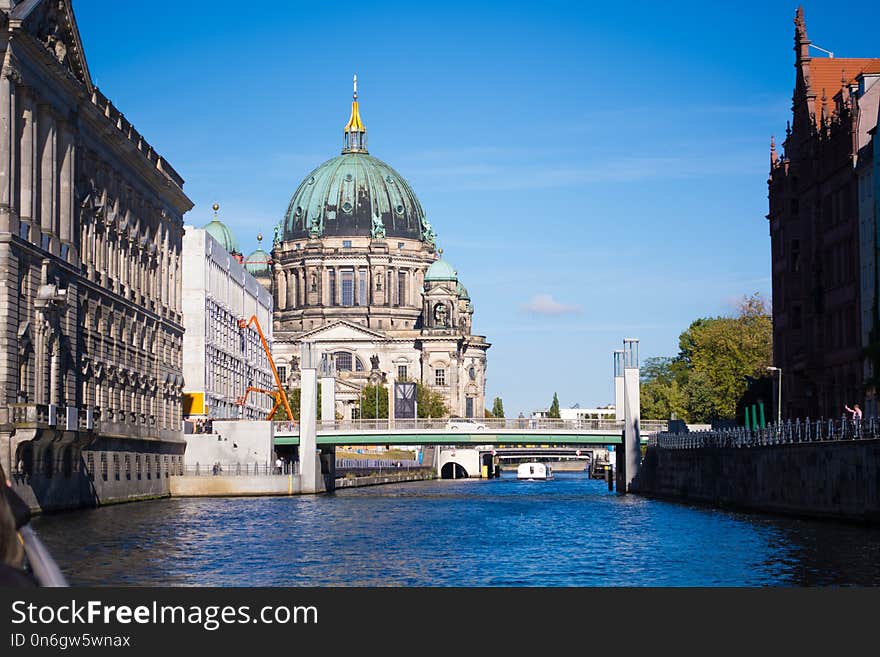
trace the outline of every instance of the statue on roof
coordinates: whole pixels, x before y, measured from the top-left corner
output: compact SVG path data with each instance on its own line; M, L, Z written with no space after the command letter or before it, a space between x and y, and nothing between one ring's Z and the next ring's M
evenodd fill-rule
M436 236L434 231L426 217L421 218L422 239L429 244L433 246L435 244Z
M386 232L380 215L375 215L372 217L371 236L374 239L384 239L386 235Z
M317 238L321 236L322 229L321 228L319 216L317 215L312 216L309 222L309 238Z

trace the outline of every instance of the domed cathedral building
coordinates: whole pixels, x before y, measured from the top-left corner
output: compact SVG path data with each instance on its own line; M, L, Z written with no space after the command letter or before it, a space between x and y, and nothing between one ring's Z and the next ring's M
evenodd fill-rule
M390 390L396 380L418 381L443 395L451 417L481 417L485 406L486 338L472 333L474 307L452 264L443 259L432 227L412 187L393 167L368 153L366 128L359 113L356 76L350 118L344 129L342 153L320 165L305 177L294 193L282 221L276 227L271 258L273 275L275 359L289 387L298 387L301 343L310 342L317 353L333 355L337 372L337 413L347 420L358 416L361 389L380 376ZM254 252L254 267L262 266L264 253Z

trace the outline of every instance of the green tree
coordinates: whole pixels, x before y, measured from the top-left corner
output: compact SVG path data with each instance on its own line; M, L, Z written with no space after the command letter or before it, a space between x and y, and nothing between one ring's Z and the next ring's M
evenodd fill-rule
M766 367L772 363L772 324L766 302L757 294L742 299L735 315L731 317L700 318L694 321L679 337L679 354L673 358L648 358L641 371L641 390L642 418L665 419L674 415L689 422L708 422L714 419L732 420L736 418L737 403L747 388L746 377L759 378L766 375Z
M672 417L683 418L688 418L688 404L686 390L688 379L688 372L683 362L676 358L662 357L647 358L641 370L640 392L641 406L641 415L646 418L663 419L668 419Z
M548 412L548 418L554 418L558 419L561 417L560 412L558 397L556 392L554 392L553 400L551 404L550 408Z
M388 389L384 386L367 385L363 388L361 396L362 414L362 419L387 419L389 407L388 400ZM378 401L378 411L377 408L377 399Z
M736 404L746 389L746 376L758 378L766 375L766 367L772 363L772 322L763 299L756 294L742 299L736 317L720 317L696 320L679 338L680 358L686 364L689 371L687 390L691 421L707 421L716 418L733 420L736 416Z
M500 397L496 397L493 402L492 415L497 418L504 418L504 412L502 400Z
M286 390L288 401L294 416L292 419L296 421L300 421L300 412L301 388L291 388ZM281 421L290 419L283 404L283 402L278 408L273 419ZM321 421L321 383L317 383L317 419Z
M420 383L417 383L417 409L419 418L443 418L449 416L449 411L441 394Z

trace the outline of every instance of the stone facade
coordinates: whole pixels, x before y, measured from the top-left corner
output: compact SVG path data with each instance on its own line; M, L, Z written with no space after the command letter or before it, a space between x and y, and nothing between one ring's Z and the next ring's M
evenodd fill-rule
M400 379L420 382L443 396L451 416L482 417L485 405L486 353L490 345L483 336L472 334L473 305L455 270L441 258L434 232L408 182L391 167L366 152L366 137L355 92L351 119L345 129L343 153L317 167L299 185L276 232L272 254L275 340L275 358L286 386L297 387L301 344L312 343L314 355L332 354L337 370L337 414L347 419L358 415L361 390L379 376L390 389Z
M233 419L241 417L254 420L264 420L272 406L272 398L262 393L250 392L244 405L237 403L249 386L267 390L275 388L273 375L258 333L254 325L244 329L239 328L239 319L249 321L252 316L256 316L271 350L273 296L247 270L236 257L226 251L207 230L186 226L183 241L183 314L186 331L183 342L183 366L187 393L203 393L206 406L206 416L213 419Z
M788 417L841 416L845 405L862 401L864 390L864 359L862 349L860 308L862 280L859 265L859 219L857 174L855 169L862 136L871 116L876 125L876 94L861 94L859 78L880 73L880 59L811 58L803 11L799 8L795 21L796 82L793 99L793 116L783 144L784 152L780 157L771 143L768 216L772 251L774 364L783 370L783 416Z
M0 307L5 325L0 341L0 461L32 506L50 508L166 494L168 472L179 464L183 450L180 397L182 387L181 242L183 234L182 215L193 206L182 190L183 180L92 83L69 0L26 2L0 1L2 68L0 75L0 264Z

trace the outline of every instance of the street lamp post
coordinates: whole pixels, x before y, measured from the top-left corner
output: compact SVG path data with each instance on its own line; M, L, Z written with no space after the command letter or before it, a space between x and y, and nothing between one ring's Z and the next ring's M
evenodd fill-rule
M781 383L782 373L782 369L778 367L772 366L768 366L767 369L769 371L773 371L778 372L778 388L777 411L777 427L781 425L781 411L782 389Z

